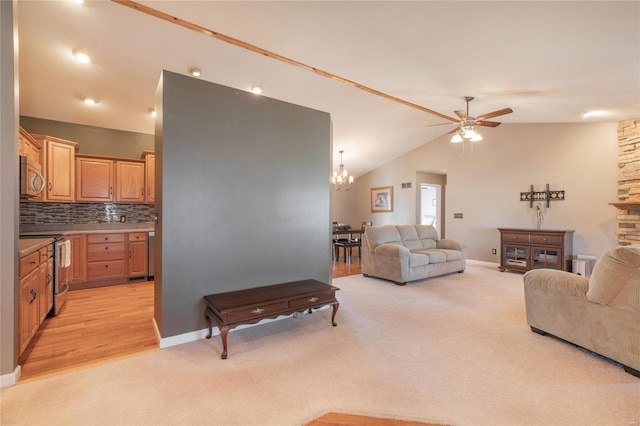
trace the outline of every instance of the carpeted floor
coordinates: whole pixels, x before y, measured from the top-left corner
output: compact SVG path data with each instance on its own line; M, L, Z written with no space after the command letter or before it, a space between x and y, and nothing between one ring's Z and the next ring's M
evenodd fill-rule
M619 365L557 339L532 333L526 325L521 274L497 271L496 266L472 261L465 272L398 286L385 281L354 276L335 279L340 303L335 328L330 325L331 310L317 311L300 319L290 318L229 333L229 360L220 360L220 339L202 340L55 377L3 389L1 395L1 425L33 424L120 425L202 424L219 425L303 425L329 412L454 425L637 425L640 420L640 379L625 373Z

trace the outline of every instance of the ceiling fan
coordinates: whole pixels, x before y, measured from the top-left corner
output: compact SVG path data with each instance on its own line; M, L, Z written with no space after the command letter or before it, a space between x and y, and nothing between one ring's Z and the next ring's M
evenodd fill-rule
M464 99L466 103L466 111L459 110L453 111L459 118L460 120L450 117L451 121L457 122L458 126L449 133L455 133L451 140L454 143L461 142L465 139L469 139L473 142L482 140L482 136L476 131L476 126L495 127L501 124L500 122L490 121L488 119L508 114L514 111L510 108L505 108L473 117L469 115L469 104L475 97L465 96ZM443 123L435 125L448 124L452 124L450 123Z

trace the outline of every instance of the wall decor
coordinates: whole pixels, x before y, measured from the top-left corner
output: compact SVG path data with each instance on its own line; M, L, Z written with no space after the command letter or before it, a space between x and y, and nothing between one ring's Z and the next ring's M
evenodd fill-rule
M565 190L557 190L551 191L549 188L549 184L546 184L546 188L545 191L534 191L534 187L532 184L529 192L520 192L520 201L527 201L530 203L530 207L533 208L534 202L546 202L546 207L550 207L550 201L565 200Z
M393 212L393 186L387 186L385 187L371 188L371 212Z

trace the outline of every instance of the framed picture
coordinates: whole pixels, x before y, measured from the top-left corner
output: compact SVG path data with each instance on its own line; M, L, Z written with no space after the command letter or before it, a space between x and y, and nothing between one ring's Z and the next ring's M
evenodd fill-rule
M393 186L388 186L386 187L371 188L371 212L393 212Z

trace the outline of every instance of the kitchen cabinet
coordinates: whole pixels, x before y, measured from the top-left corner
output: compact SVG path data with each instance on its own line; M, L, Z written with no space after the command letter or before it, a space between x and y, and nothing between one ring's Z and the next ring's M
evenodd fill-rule
M91 234L87 236L87 282L122 278L126 278L125 247L125 234L119 233L117 234Z
M127 203L142 203L146 200L144 194L145 188L145 165L144 161L124 161L116 160L116 202Z
M573 252L573 230L535 230L499 228L501 238L501 262L499 267L500 271L510 270L523 272L533 269L547 268L571 272Z
M71 245L71 266L70 270L71 276L69 280L70 283L81 283L87 281L87 235L70 235L67 237L70 241Z
M19 130L19 155L27 157L30 163L36 166L40 173L42 170L42 143L33 138L27 131L20 127ZM42 193L23 199L21 199L21 202L26 201L42 201L43 197ZM25 177L29 178L33 175L28 175Z
M53 285L54 273L53 264L54 248L52 244L39 250L40 258L39 273L38 296L36 300L38 301L38 324L41 324L47 316L53 306Z
M24 255L19 261L19 285L20 289L19 310L19 354L24 351L53 306L53 243L43 248Z
M27 131L20 127L19 130L19 156L26 156L32 162L36 164L41 167L42 163L41 154L42 144L34 139Z
M76 156L76 201L101 202L112 202L114 198L114 161L110 159L99 158L95 157Z
M155 194L156 190L155 185L155 152L144 151L143 155L145 162L145 203L151 204L155 204Z
M148 266L148 248L147 233L128 233L128 250L129 254L128 267L128 275L130 278L147 276Z
M43 164L44 168L43 173L45 177L46 186L43 201L56 201L71 202L75 201L75 153L78 149L77 143L49 136L39 135L32 135L37 141L41 141L43 145Z

